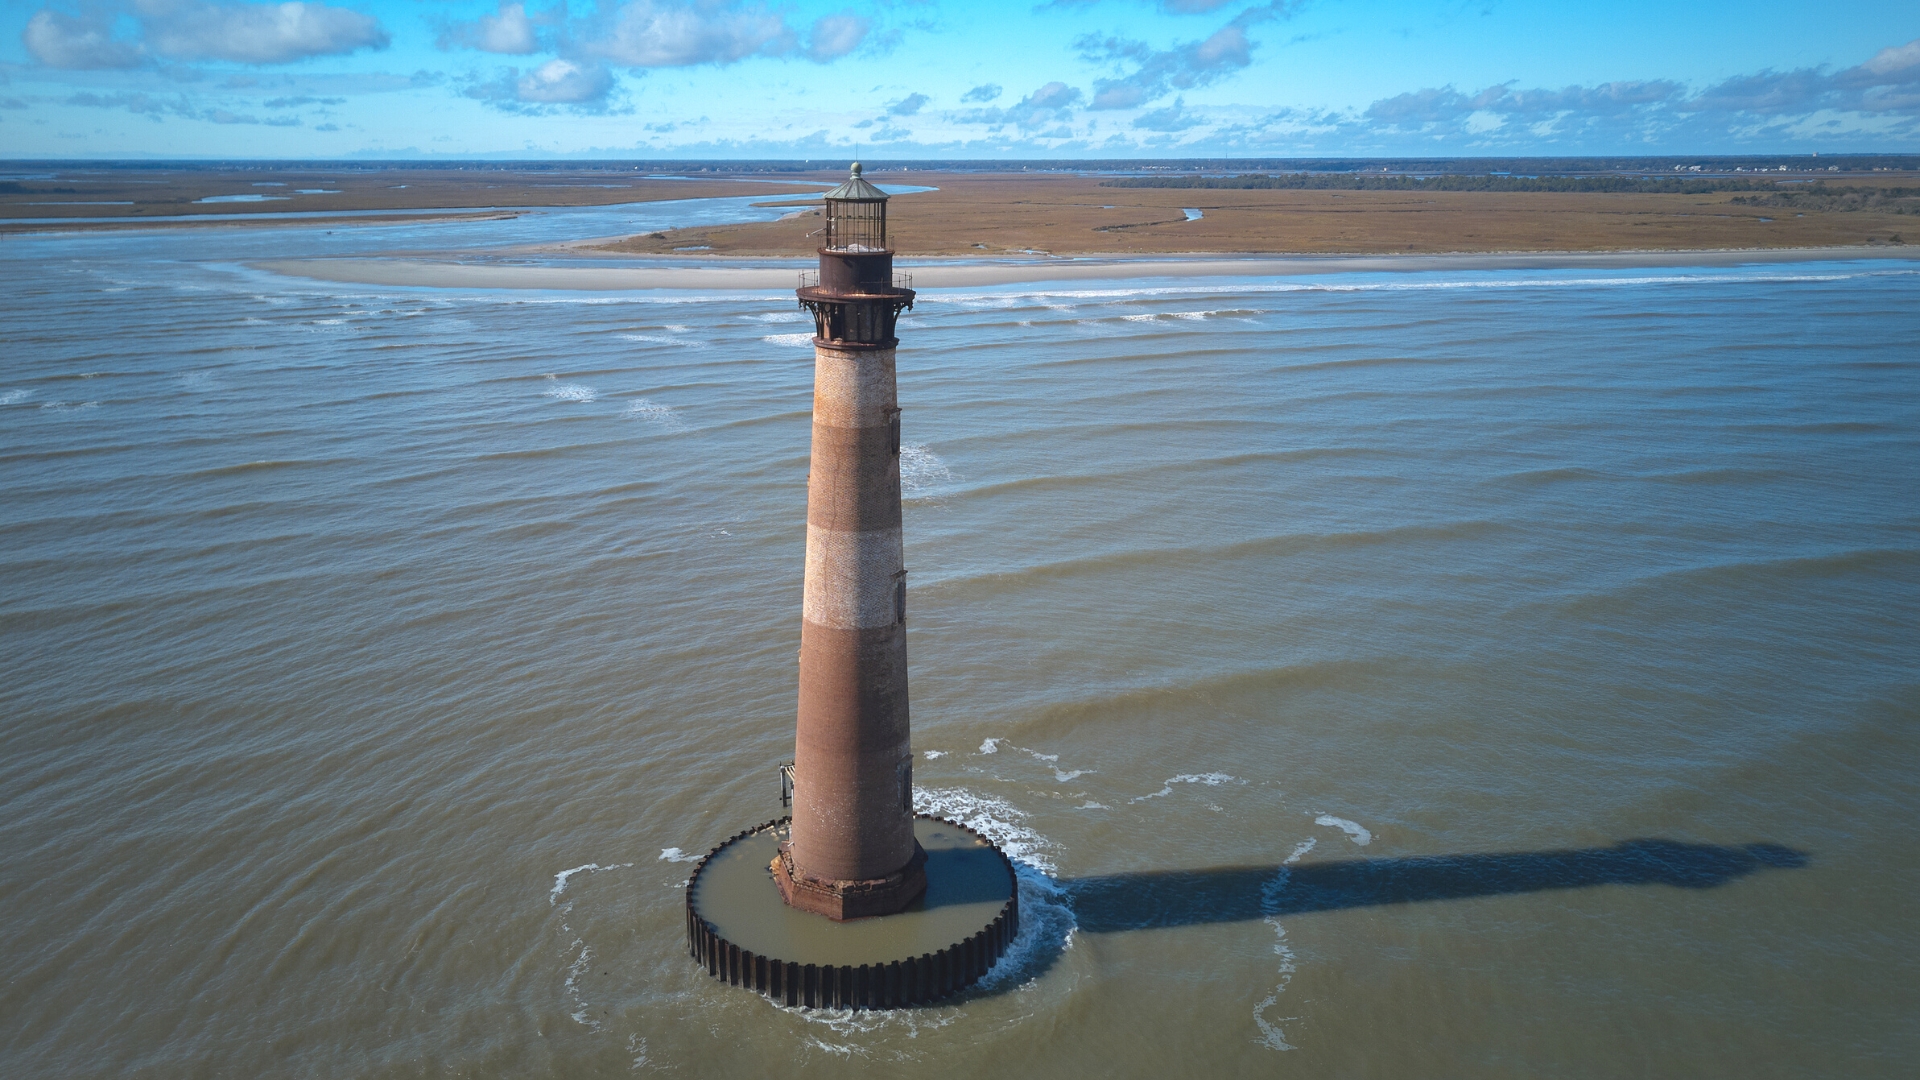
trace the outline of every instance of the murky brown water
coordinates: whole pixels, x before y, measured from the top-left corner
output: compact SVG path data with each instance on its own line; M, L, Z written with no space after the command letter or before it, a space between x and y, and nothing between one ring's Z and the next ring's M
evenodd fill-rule
M1905 1076L1920 1048L1916 841L1920 628L1920 275L1863 263L1645 272L1435 273L929 292L902 330L914 711L922 809L961 817L1025 859L1023 944L986 990L943 1006L880 1016L789 1012L713 982L681 952L686 861L779 809L775 764L791 756L811 358L790 297L516 295L310 285L244 270L263 239L206 236L8 241L0 386L0 809L0 1073L19 1077L861 1075L904 1067L916 1076Z

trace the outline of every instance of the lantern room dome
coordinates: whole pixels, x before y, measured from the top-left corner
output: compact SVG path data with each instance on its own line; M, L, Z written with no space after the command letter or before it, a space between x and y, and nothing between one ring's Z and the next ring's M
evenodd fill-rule
M849 179L825 194L825 199L837 201L886 201L889 197L886 193L862 178L862 166L856 162L851 165Z

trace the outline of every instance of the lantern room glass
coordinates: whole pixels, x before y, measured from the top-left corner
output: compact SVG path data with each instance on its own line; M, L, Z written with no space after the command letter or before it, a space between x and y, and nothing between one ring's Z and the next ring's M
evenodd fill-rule
M826 203L827 212L826 247L832 250L856 252L877 252L886 250L886 202L878 200L846 200L828 199Z

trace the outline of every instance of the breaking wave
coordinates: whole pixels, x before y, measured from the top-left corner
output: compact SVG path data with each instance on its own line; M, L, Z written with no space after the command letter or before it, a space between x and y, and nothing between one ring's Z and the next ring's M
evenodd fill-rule
M549 374L545 376L549 385L544 394L557 400L582 403L595 401L599 395L595 388L573 383L560 383L555 375Z

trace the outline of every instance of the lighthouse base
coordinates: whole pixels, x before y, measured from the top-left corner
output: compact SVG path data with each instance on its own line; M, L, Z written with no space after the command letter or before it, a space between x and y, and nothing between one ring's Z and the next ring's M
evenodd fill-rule
M901 870L883 878L868 880L824 880L796 871L789 843L781 842L769 869L783 900L790 906L840 921L896 914L906 909L925 893L927 885L925 870L926 852L916 841L914 855Z
M785 819L738 834L701 860L687 886L686 913L689 951L697 963L721 981L756 991L783 1005L825 1008L899 1008L936 1001L974 986L1006 953L1018 932L1017 882L1010 859L983 837L952 821L924 816L915 819L915 836L922 852L924 889L902 912L838 922L788 904L776 882L781 845L788 839Z

